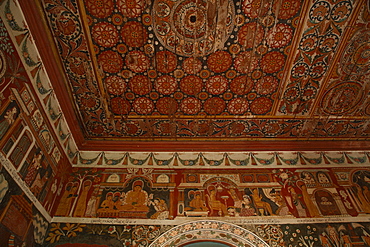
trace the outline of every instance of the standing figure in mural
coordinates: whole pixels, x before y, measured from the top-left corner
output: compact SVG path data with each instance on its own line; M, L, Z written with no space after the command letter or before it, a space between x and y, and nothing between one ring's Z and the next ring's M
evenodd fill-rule
M255 188L251 190L252 192L251 196L253 200L255 206L260 214L260 215L264 215L267 213L270 215L275 215L272 210L271 205L267 202L263 201L262 198L263 198L258 189L259 188Z
M300 217L307 217L307 214L304 206L300 200L300 196L298 195L293 187L289 187L288 190L291 196L291 202L294 206L297 212L299 218Z
M235 210L235 216L238 216L242 208L242 201L239 197L238 193L234 188L230 188L230 190L228 192L231 197L232 198L234 202L234 206L233 207Z
M66 186L65 190L60 200L60 202L56 212L55 215L60 216L64 216L68 215L70 209L72 204L72 202L75 197L74 197L77 190L77 186L76 184L68 183Z
M31 184L35 178L39 169L43 166L41 166L42 156L43 156L41 151L39 150L35 153L30 165L28 166L26 175L25 176L24 180L28 186L31 186Z
M1 203L7 192L9 188L9 186L8 182L3 174L0 172L0 203ZM1 167L0 170L1 171Z
M143 182L140 180L136 180L132 185L132 190L128 191L126 194L123 204L119 209L123 211L130 211L147 212L149 211L149 207L147 206L148 202L148 193L144 190L143 189Z
M41 168L37 174L35 179L30 187L31 192L37 197L38 197L42 190L44 186L47 181L51 176L51 173L47 171L45 171L45 173L42 177Z
M156 211L150 218L153 219L167 219L169 215L168 207L165 201L165 200L159 198L155 198L154 200L150 202L150 205L154 205L153 206Z
M85 212L85 216L88 217L95 217L96 215L96 211L97 199L96 195L92 195L89 200L87 204L86 210Z
M4 118L0 121L0 139L2 139L4 135L5 135L7 131L14 122L17 116L17 111L18 111L16 107L12 107L14 108L9 109L5 114Z
M297 186L301 189L302 195L303 200L305 204L309 214L312 217L320 217L320 214L318 209L314 203L313 202L307 190L307 187L306 182L302 181L298 181L297 184Z
M186 208L186 210L193 211L198 211L203 212L208 211L208 207L207 209L206 204L201 195L201 192L199 191L195 191L191 190L190 192L189 190L188 197L190 198L194 197L193 198L189 203L189 208Z
M357 188L357 192L356 194L358 197L360 205L362 209L365 213L370 213L370 204L367 200L364 194L364 192L359 184L355 184L356 188Z
M76 217L80 217L84 216L87 205L86 206L87 198L91 185L91 181L89 180L88 180L84 182L82 191L78 198L77 203L73 216Z
M216 190L214 186L211 186L208 188L209 194L210 195L206 195L206 196L208 200L208 206L209 206L211 210L211 215L213 211L214 210L218 210L218 214L221 216L224 215L228 215L227 206L217 199L217 194Z

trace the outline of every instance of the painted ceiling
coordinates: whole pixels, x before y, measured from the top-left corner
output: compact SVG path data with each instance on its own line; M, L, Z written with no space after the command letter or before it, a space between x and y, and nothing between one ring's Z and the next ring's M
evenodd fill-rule
M63 111L76 138L87 147L99 149L104 142L106 146L118 146L125 143L149 143L153 146L174 142L192 148L188 141L202 143L205 149L216 150L220 139L228 147L234 143L254 140L263 141L334 141L342 143L362 141L362 146L370 137L370 100L369 96L370 60L369 1L358 1L242 0L67 0L43 0L28 4L31 10L24 9L26 16L32 14L32 9L42 9L37 12L45 24L33 27L36 45L43 42L49 45L39 49L44 61L54 61L59 67L50 73L59 80L51 80ZM320 147L314 142L313 146Z

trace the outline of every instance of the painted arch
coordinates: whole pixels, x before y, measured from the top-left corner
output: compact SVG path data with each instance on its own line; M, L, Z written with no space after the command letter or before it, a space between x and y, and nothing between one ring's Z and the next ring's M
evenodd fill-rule
M202 220L198 221L190 222L174 227L157 238L149 247L158 247L181 246L196 242L206 241L222 243L228 246L236 247L240 246L251 247L268 247L268 244L255 234L239 226L225 222L214 220Z

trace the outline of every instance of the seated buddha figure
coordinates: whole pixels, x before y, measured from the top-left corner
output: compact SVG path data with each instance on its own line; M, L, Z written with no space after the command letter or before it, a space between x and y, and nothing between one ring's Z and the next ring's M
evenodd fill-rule
M135 181L132 186L132 190L128 191L122 204L119 208L120 211L132 211L143 212L147 212L149 211L148 202L148 196L147 192L143 190L143 185L142 181Z

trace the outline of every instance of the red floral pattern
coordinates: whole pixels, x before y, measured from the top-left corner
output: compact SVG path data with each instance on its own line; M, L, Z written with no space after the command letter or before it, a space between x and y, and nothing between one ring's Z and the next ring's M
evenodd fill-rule
M220 98L214 97L210 98L204 103L204 108L205 112L211 115L218 115L223 112L226 106L226 105L225 101Z
M143 97L139 98L137 98L133 103L133 107L135 112L139 114L144 115L151 114L154 109L154 103L150 99Z
M174 114L177 111L178 107L176 100L170 97L163 97L158 100L156 105L157 109L161 114L168 115Z
M123 78L118 76L112 75L114 76L110 76L105 79L105 82L108 93L116 95L121 95L125 92L126 88L126 84Z
M246 99L242 98L235 98L229 102L228 107L228 111L230 114L241 115L239 114L243 114L248 111L249 106L248 102Z
M156 81L155 84L155 88L158 92L162 94L167 95L174 93L177 88L177 83L175 78L171 76L165 75L164 76L160 76Z
M129 18L135 18L139 16L144 8L145 4L145 1L143 0L117 0L117 2L118 8L123 15Z
M256 56L251 57L251 52L247 51L240 54L236 57L234 61L234 65L237 71L243 74L246 74L253 71L253 70L257 68L258 64L258 60Z
M112 12L114 8L114 5L113 0L86 0L85 3L85 5L89 12L94 16L98 18L105 18L109 16Z
M274 73L280 71L283 67L285 63L285 57L282 53L275 51L273 52L268 53L264 56L263 57L261 63L262 70L267 73Z
M202 79L197 76L191 75L183 78L180 83L180 87L182 92L189 95L194 95L199 94L203 86Z
M251 103L250 108L252 113L257 115L261 115L265 114L269 112L272 106L272 100L269 98L263 97L259 97L261 98L257 98Z
M147 70L148 70L150 63L149 58L141 51L130 51L126 56L126 57L125 61L128 68L134 72L139 73L141 73Z
M239 31L238 34L238 40L239 44L246 48L246 49L251 48L260 44L263 39L264 35L264 32L263 27L255 22L245 24Z
M126 115L130 112L131 108L131 107L130 103L126 100L120 97L116 97L111 99L111 108L112 112L118 115Z
M221 94L226 91L228 82L226 78L225 77L220 75L216 75L208 79L208 80L206 83L206 88L209 93L216 95Z
M263 95L267 95L272 93L275 92L278 86L278 81L275 77L271 76L265 76L258 80L255 87L257 93Z
M300 8L302 3L300 0L283 0L281 3L276 1L275 10L279 10L278 18L281 19L289 19L296 15Z
M279 23L273 28L269 30L267 37L267 42L270 47L275 48L280 48L285 46L291 41L293 36L293 32L291 28L287 25L282 23Z
M123 65L123 60L121 56L116 52L112 51L103 51L98 57L98 61L103 70L109 73L116 73L120 71L122 69Z
M129 85L132 91L136 94L143 95L147 94L151 91L152 87L150 80L146 76L142 75L136 75L130 80Z
M123 27L121 33L123 40L126 44L127 45L133 47L140 47L144 45L148 38L148 34L146 29L145 29L141 23L134 21L128 21Z
M117 30L114 25L110 24L106 22L102 22L97 24L92 28L92 37L95 42L99 45L105 47L112 47L117 43L118 39L118 34Z
M220 73L224 72L229 68L232 63L232 59L230 54L228 52L224 51L218 51L216 52L211 54L208 58L207 62L209 69L216 73Z
M233 79L233 80L230 85L230 88L232 92L238 95L244 95L251 91L251 90L253 87L253 82L251 78L245 75L241 76L239 76Z
M186 73L191 74L197 74L202 69L202 65L201 61L198 58L190 57L183 62L183 69Z
M175 70L177 66L177 58L175 54L171 52L167 51L161 51L156 54L157 71L164 73L169 73Z
M200 100L197 99L193 97L191 97L184 99L181 103L181 110L184 114L193 115L198 113L201 109L201 104Z

